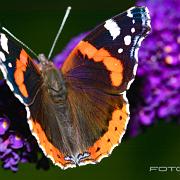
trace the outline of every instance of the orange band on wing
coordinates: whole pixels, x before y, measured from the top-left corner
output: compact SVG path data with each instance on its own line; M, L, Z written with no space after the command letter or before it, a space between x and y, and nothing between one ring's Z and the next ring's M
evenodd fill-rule
M26 66L27 66L28 60L28 56L26 52L25 53L24 49L22 49L20 55L20 59L21 63L25 65Z
M82 161L85 162L85 163L89 161L97 162L99 161L104 157L109 155L115 146L117 146L120 142L123 135L124 134L127 122L128 115L127 108L127 104L124 102L122 109L115 109L112 114L112 118L109 123L108 131L97 141L95 142L93 146L88 149L88 153L90 153L90 157L87 158Z
M116 58L111 56L109 52L103 48L99 49L99 50L91 44L88 42L82 41L78 44L77 48L81 53L82 55L86 56L90 59L94 60L96 62L102 62L105 66L111 73L110 78L112 82L112 85L117 87L121 85L123 77L122 72L123 74L123 66L120 60Z
M49 141L40 124L35 120L29 119L31 120L29 120L32 126L32 130L33 134L36 138L37 139L39 144L46 156L50 156L50 157L54 163L55 164L63 168L69 165L71 165L71 164L68 160L67 162L64 158L66 157L50 142Z
M26 69L28 62L28 56L26 52L22 49L20 55L20 60L17 59L16 62L16 69L14 73L14 78L16 83L19 88L20 91L24 97L28 97L28 93L26 87L24 83L24 73L26 70Z
M123 76L120 76L119 73L115 72L111 72L110 77L112 77L110 78L114 80L112 82L113 86L114 86L118 87L121 83L123 79Z
M28 93L26 88L24 84L21 84L19 87L20 92L22 93L24 97L28 97Z

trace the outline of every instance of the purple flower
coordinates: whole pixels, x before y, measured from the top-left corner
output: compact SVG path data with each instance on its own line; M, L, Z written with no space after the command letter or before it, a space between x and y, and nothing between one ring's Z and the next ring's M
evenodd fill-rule
M10 122L8 118L0 118L0 135L2 135L6 132L10 125Z
M8 158L5 158L3 167L6 169L11 169L13 171L17 171L18 170L17 165L19 163L20 157L17 153L13 152L8 154L7 153Z
M7 139L4 140L1 138L0 144L1 142L0 147L0 153L5 153L9 144L9 140ZM3 155L0 156L3 157Z
M152 124L159 119L163 119L166 121L173 120L174 118L179 119L180 115L180 47L180 16L179 12L180 8L180 0L154 0L148 1L139 1L136 5L146 6L150 9L152 32L143 42L139 52L139 65L136 79L135 84L140 82L140 84L137 91L135 92L133 90L129 93L135 93L140 97L135 106L131 106L131 112L133 112L131 116L130 127L130 133L136 131L136 133L131 133L134 135L138 134L141 130L141 126L147 126Z
M3 163L3 167L6 169L10 169L13 171L17 171L18 169L18 163L19 163L21 159L21 155L20 154L21 148L23 148L24 144L24 139L12 131L7 131L9 130L7 127L11 128L10 127L10 120L6 118L0 118L2 122L6 122L6 125L3 125L3 128L7 130L2 132L4 133L0 135L0 159ZM25 153L27 151L25 147L24 149L22 149Z
M11 148L16 149L22 148L23 146L23 142L24 144L23 139L20 135L15 134L11 134L9 137L9 141Z
M47 166L49 169L49 163L46 159L45 165L41 163L43 157L44 159L45 158L42 152L38 146L36 141L33 136L32 136L27 123L26 114L24 107L21 103L17 100L9 89L5 82L1 80L0 83L0 160L1 160L3 164L2 163L3 168L12 170L12 171L16 172L18 169L18 164L21 163L25 163L29 162L36 163L37 168L42 168L47 169ZM39 158L38 159L38 154L41 154L42 158Z

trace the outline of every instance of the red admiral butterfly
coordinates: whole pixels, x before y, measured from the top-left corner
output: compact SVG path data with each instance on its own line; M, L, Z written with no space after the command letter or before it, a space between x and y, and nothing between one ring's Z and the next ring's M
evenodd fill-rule
M126 91L134 79L137 67L137 53L142 40L147 35L150 30L150 18L147 8L141 7L133 7L125 12L114 17L104 22L89 33L73 50L65 61L61 69L57 69L43 54L38 56L40 64L36 64L18 42L17 42L2 29L0 33L0 64L1 70L10 88L14 94L26 107L28 122L32 133L36 138L45 155L51 159L54 163L64 169L78 165L82 165L99 162L103 158L110 155L115 146L119 144L126 130L126 127L129 120L129 105L126 96Z

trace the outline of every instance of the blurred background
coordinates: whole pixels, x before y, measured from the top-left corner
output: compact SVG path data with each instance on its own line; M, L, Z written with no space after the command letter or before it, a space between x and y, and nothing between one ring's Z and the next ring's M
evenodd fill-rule
M0 7L0 22L15 35L29 46L37 53L43 53L48 54L53 41L65 12L67 6L72 6L72 10L53 54L53 56L60 53L69 41L74 37L93 28L100 23L111 17L124 11L138 3L146 5L149 7L152 18L152 33L142 45L142 49L140 53L140 65L137 78L128 94L132 113L127 133L120 146L115 148L111 156L102 160L98 165L89 165L82 167L64 171L52 165L48 170L36 169L35 165L30 163L20 164L18 172L14 173L9 170L0 169L0 179L24 179L41 178L42 180L51 179L80 179L96 179L100 178L105 179L140 179L144 178L149 179L171 179L175 180L180 178L180 171L154 172L149 171L150 166L180 166L180 128L179 124L180 106L180 59L179 49L180 37L180 17L177 12L179 12L180 2L176 0L171 0L143 1L139 2L133 1L107 0L99 1L93 0L89 1L77 0L67 0L63 1L55 0L48 1L36 0L26 1L22 0L12 1L11 0L6 1L1 0Z

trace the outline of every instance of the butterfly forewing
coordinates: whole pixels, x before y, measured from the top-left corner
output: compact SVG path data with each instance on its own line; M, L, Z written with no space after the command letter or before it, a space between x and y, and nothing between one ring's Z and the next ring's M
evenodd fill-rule
M81 41L69 56L63 65L62 70L68 79L77 79L91 88L93 87L98 88L102 91L110 93L117 94L121 93L126 90L129 82L134 78L135 74L134 66L137 68L137 56L136 58L137 51L143 38L146 36L150 29L149 21L149 15L146 8L132 8L127 11L108 20L96 28L86 37ZM78 87L78 82L73 85Z
M22 103L27 105L33 102L33 99L38 90L42 83L42 79L40 73L40 72L37 66L32 60L31 58L21 46L15 42L15 40L6 34L2 31L1 33L0 31L0 60L1 58L0 67L4 77L5 78L7 83L16 96L21 102Z

